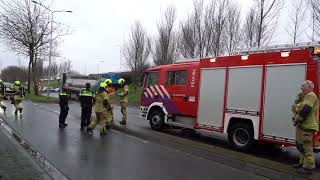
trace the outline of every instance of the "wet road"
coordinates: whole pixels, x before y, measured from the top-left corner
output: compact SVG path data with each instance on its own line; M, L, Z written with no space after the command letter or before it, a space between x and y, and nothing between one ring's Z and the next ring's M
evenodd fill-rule
M163 132L154 131L150 128L149 121L141 119L140 114L139 108L129 107L127 110L129 119L127 125L128 128L147 133L148 134L155 134L158 136L165 134L169 134L194 140L195 141L216 146L222 147L228 149L234 150L230 148L227 141L227 137L218 133L211 133L200 131L194 136L190 136L186 135L179 130L174 130L170 129ZM277 152L270 152L269 147L261 146L257 146L255 151L248 153L256 156L273 160L279 162L288 164L297 163L299 156L298 151L294 148L290 148L270 149ZM78 120L78 125L80 128L80 121L81 111L80 106L78 102L72 102L69 106L70 108L69 112L69 116L71 116ZM41 108L42 108L59 113L60 110L57 104L41 104L35 104ZM118 124L121 119L120 107L116 106L114 110L115 123ZM320 167L320 153L315 155L317 166ZM317 171L320 171L318 167Z
M106 137L101 138L97 128L93 136L84 133L79 130L80 119L76 109L77 104L71 104L70 111L71 116L67 118L68 127L62 130L58 128L58 115L54 109L58 110L58 105L35 105L29 102L24 102L24 109L23 116L15 116L13 112L13 106L10 104L5 115L1 113L1 117L13 128L36 148L67 176L72 179L111 179L130 180L135 179L139 180L146 179L230 179L238 178L243 179L266 179L258 176L189 154L135 137L117 131L111 130ZM148 123L140 120L141 123Z

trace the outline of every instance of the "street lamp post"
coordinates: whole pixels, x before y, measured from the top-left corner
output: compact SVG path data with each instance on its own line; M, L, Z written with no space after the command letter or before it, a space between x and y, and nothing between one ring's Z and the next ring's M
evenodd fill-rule
M50 31L50 36L49 53L49 57L48 72L48 76L47 91L47 95L49 98L50 88L51 74L50 70L51 72L51 66L52 50L52 44L53 38L52 40L53 28L53 17L54 13L61 12L73 13L71 12L73 11L68 11L64 10L60 11L53 11L47 7L40 3L36 1L31 1L34 3L39 5L43 7L49 11L51 12L51 18L50 29L51 33Z
M100 60L102 61L98 61L98 76L99 74L99 66L100 62L103 63L105 61Z

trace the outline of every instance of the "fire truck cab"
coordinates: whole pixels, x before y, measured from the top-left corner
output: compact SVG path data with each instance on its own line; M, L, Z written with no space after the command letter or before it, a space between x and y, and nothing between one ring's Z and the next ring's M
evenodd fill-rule
M315 85L314 92L318 95L319 89L320 43L309 43L307 44L276 46L253 50L251 49L240 52L236 55L207 58L192 60L174 64L152 67L146 71L141 98L141 116L150 121L151 128L155 130L161 130L169 125L179 127L227 134L229 142L236 149L245 150L251 147L254 141L265 141L281 145L295 146L295 129L292 120L291 106L300 90L301 83L306 80L312 80ZM316 134L314 138L315 144L319 143L320 134Z

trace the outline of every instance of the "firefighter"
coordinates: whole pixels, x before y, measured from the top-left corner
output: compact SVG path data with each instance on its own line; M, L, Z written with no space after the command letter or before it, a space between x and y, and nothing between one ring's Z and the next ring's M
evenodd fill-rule
M20 81L15 81L14 84L13 88L14 94L13 99L13 103L15 107L15 115L17 115L18 111L19 111L21 115L23 108L21 106L22 98L23 100L22 94L22 90Z
M0 80L0 106L3 110L5 112L6 111L6 107L2 102L3 99L5 95L5 86L2 80Z
M69 89L69 88L68 84L64 84L62 89L60 93L59 94L59 104L60 108L59 123L59 128L64 128L69 125L65 123L66 118L68 114L69 109L68 102L70 98Z
M90 120L92 112L92 107L94 103L94 93L90 90L91 86L90 83L86 83L85 85L85 89L82 89L79 94L80 101L81 105L81 130L83 130L85 126L89 126L90 124Z
M107 128L110 128L111 125L113 125L114 115L113 116L114 103L115 105L114 100L115 90L112 85L112 81L111 79L107 79L104 81L107 85L106 92L107 92L110 102L110 111L108 111L108 119Z
M127 113L126 109L128 104L128 97L127 97L129 92L129 88L128 85L125 84L125 80L122 78L121 77L118 81L119 87L119 89L117 93L115 94L120 97L120 103L122 116L122 120L120 122L121 125L125 125L126 123L127 117Z
M313 169L315 168L315 162L313 150L313 136L319 129L319 123L318 125L319 117L318 115L319 111L319 101L317 97L313 91L314 85L312 81L308 80L302 83L301 90L302 90L301 99L296 105L296 109L294 111L295 114L294 119L294 124L297 128L297 135L296 139L297 143L297 147L300 153L300 160L298 164L292 165L296 168L298 168L297 172L303 174L311 174Z
M106 135L107 116L107 111L110 110L110 102L107 94L106 91L107 84L103 82L100 85L100 87L95 97L95 102L96 106L95 107L96 119L88 126L87 131L89 134L93 134L93 130L98 123L100 124L100 136Z

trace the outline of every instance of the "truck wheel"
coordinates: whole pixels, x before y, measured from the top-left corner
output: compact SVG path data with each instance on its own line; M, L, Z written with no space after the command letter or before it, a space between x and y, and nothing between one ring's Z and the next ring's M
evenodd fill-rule
M249 149L252 145L254 141L253 132L253 130L250 125L242 123L238 123L233 125L232 126L228 132L228 138L229 142L234 148L238 150L245 151Z
M151 128L154 130L160 131L160 130L164 129L165 125L164 120L164 116L163 112L162 112L158 110L154 110L151 114L149 120Z

